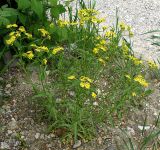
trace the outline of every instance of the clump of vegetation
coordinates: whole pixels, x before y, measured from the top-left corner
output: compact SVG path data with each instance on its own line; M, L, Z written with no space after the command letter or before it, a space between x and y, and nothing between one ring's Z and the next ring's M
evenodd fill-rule
M49 0L46 4L47 8L51 8L51 19L42 23L39 21L31 27L27 24L19 25L15 23L6 25L7 34L4 38L5 47L8 49L13 48L16 54L15 57L19 59L20 68L22 68L27 75L28 79L31 78L31 71L28 66L34 66L38 69L37 73L39 78L39 82L34 83L31 79L30 82L35 92L33 99L42 109L41 114L43 118L48 120L49 130L54 130L55 132L59 130L63 131L61 136L69 141L72 140L76 141L79 139L91 139L96 133L97 126L106 121L112 125L122 118L125 113L133 106L138 106L146 97L151 92L148 88L149 84L145 79L145 68L142 60L135 57L131 47L131 43L127 39L133 37L132 28L117 19L116 25L112 27L102 26L101 28L101 23L105 21L105 18L100 18L98 11L94 9L95 5L95 2L90 0L87 4L82 0L78 0L76 3L77 8L73 11L70 0L65 5L59 4L57 0ZM38 1L32 0L27 3L27 5L22 5L21 0L18 4L19 9L25 8L26 12L31 7L36 15L43 21L42 9L45 1ZM68 19L65 17L68 12ZM34 5L29 5L34 1ZM38 9L33 8L39 6ZM28 18L33 22L32 18Z

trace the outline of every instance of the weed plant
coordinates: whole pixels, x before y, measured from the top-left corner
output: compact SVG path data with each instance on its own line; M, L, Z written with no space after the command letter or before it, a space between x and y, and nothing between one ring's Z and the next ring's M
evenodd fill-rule
M15 58L16 56L19 60L20 67L26 72L28 80L31 76L32 72L28 66L36 66L39 82L34 82L30 79L30 83L33 87L34 92L33 100L42 110L40 114L47 122L49 126L48 130L57 133L57 131L62 130L61 134L57 134L68 141L82 139L90 140L96 134L97 128L103 121L113 125L127 113L131 107L139 105L146 97L150 93L148 81L144 80L145 72L143 61L135 57L131 47L130 39L133 35L131 27L119 21L117 16L116 26L110 27L100 25L107 18L100 18L99 13L95 8L95 2L90 0L87 4L82 0L78 0L76 3L76 9L73 11L70 0L63 6L66 10L65 14L60 15L60 13L55 17L55 12L50 14L52 19L44 24L38 24L33 33L32 30L27 30L28 26L19 26L16 24L8 24L6 27L9 33L5 39L5 43L8 48L12 47L16 53ZM55 8L61 12L61 5ZM69 16L65 18L67 12Z

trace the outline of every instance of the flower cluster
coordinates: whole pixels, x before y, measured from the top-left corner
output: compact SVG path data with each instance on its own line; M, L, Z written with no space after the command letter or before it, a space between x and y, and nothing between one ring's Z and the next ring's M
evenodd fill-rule
M148 61L148 64L151 69L158 69L158 65L152 61Z
M98 13L98 11L93 9L81 9L78 13L78 14L80 21L80 25L84 25L85 22L91 22L95 24L98 23L98 24L105 21L105 19L104 18L100 18L100 19L97 17Z
M128 55L128 58L132 61L134 61L132 62L136 65L138 65L142 64L142 60L139 59L131 55Z
M97 45L96 43L94 50L93 48L93 53L96 54L100 53L99 52L99 51L103 51L106 52L107 50L106 41L102 39L102 41L101 39Z
M56 55L54 54L57 54L59 52L64 50L64 48L60 46L58 46L54 48L53 47L52 54Z
M34 56L33 51L28 51L25 53L23 53L23 56L29 59L33 59Z
M11 45L12 46L16 40L20 37L22 33L29 39L33 38L32 37L32 34L26 32L25 28L22 26L21 26L15 31L13 31L9 33L9 39L6 40L6 44L9 45ZM8 25L5 27L9 29L13 27L16 28L19 26L15 24L9 24L11 25Z
M42 37L45 37L49 39L50 41L51 37L49 33L49 32L42 28L37 30L40 32Z
M142 75L137 75L134 79L134 81L138 82L139 84L145 87L148 87L148 83L147 82Z
M123 22L120 22L119 25L120 30L123 32L124 31L128 31L129 33L129 37L132 37L133 36L133 32L131 31L131 27L127 25Z

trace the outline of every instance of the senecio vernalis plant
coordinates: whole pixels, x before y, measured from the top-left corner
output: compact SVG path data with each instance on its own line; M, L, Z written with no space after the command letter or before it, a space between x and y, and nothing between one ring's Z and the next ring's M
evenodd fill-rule
M42 118L47 119L49 127L49 131L56 132L58 129L63 131L61 135L64 139L69 141L81 139L91 139L93 135L96 135L97 127L102 123L107 121L110 124L117 123L117 120L121 119L126 112L132 107L137 105L149 94L148 83L144 77L145 73L144 68L143 61L135 57L130 44L126 39L127 36L129 40L133 35L131 27L121 22L116 21L116 26L114 27L101 26L101 23L105 21L105 19L99 17L99 12L94 9L94 3L90 0L87 6L82 0L77 2L79 7L76 7L76 12L72 12L72 8L68 2L65 6L68 12L69 19L58 18L47 23L47 25L36 29L36 34L34 33L27 32L25 26L19 26L16 24L10 24L6 26L9 32L8 37L6 37L5 42L7 47L13 47L16 52L16 56L19 60L20 65L30 78L31 71L26 67L32 65L39 69L37 73L39 77L39 81L35 82L30 81L35 93L33 96L33 100L40 106ZM152 61L148 64L152 69L157 67Z

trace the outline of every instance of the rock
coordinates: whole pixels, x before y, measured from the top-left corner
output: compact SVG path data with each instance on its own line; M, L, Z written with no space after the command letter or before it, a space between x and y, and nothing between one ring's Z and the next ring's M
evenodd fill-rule
M41 134L40 139L45 139L45 135L43 134Z
M10 149L10 146L5 142L1 142L1 149Z
M8 125L10 130L16 130L14 129L18 128L18 126L16 121L13 117L11 123L10 121Z
M100 137L98 137L97 141L99 142L97 143L101 145L103 143L103 139Z
M11 88L11 84L8 84L7 83L6 88Z
M93 102L94 107L95 106L98 106L98 102Z
M40 133L36 133L35 136L36 140L37 139L40 137Z
M14 133L10 130L6 131L9 133L7 134L11 134Z
M129 127L127 127L127 129L130 135L135 135L135 132L133 128Z
M81 146L82 142L79 140L73 145L73 149L75 149Z
M55 136L55 134L51 133L49 136L52 138L56 137Z
M4 78L0 77L0 81L3 81L3 79Z

